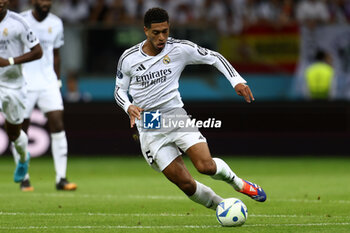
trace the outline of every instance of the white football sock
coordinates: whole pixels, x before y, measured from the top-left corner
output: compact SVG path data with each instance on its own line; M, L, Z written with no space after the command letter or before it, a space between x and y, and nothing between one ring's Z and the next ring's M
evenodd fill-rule
M16 150L15 147L14 142L11 142L10 149L12 153L14 160L15 164L17 165L20 158L20 156ZM28 172L25 176L24 180L26 180L30 178L29 175L29 174Z
M237 176L231 169L222 159L218 158L213 158L214 162L215 161L217 169L215 175L211 176L214 179L218 180L222 180L228 183L234 187L234 189L238 191L242 189L243 187L243 183L242 179Z
M67 156L68 148L66 136L65 131L60 131L62 132L55 133L51 133L51 149L54 161L54 163L56 174L56 183L58 183L61 178L66 178L67 160Z
M11 142L10 149L12 153L14 160L15 164L17 165L20 158L20 156L17 152L15 148L14 142Z
M17 153L13 153L13 155L16 163L16 157L16 155L18 160L17 161L21 161L21 163L24 163L26 161L27 157L28 138L26 134L22 129L19 136L13 143L14 147L14 151Z
M205 206L206 207L211 209L216 210L217 205L224 199L222 198L215 193L212 189L196 181L196 189L195 193L191 196L189 196L190 199L195 202Z

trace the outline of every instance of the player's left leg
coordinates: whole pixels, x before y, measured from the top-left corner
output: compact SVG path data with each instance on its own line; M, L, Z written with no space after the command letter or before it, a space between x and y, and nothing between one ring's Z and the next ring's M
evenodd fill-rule
M266 195L264 191L261 187L257 185L241 179L235 174L232 170L222 159L218 158L212 158L208 146L206 142L200 142L190 147L186 152L189 156L192 162L198 171L203 174L210 175L213 179L222 180L233 186L235 190L247 195L253 199L262 202L266 200Z
M67 159L68 147L66 135L64 128L63 119L63 110L58 110L52 111L46 113L48 120L48 124L51 135L51 149L53 157L56 174L56 190L67 190L71 191L76 189L77 187L76 183L71 183L67 180L66 176L67 164Z
M26 103L25 101L26 106L24 112L24 119L22 123L22 129L28 136L28 130L30 122L30 117L40 93L39 91L28 91L27 94ZM31 185L29 173L27 173L24 178L20 183L20 187L21 191L27 192L34 191L34 187L32 186ZM19 164L18 163L20 156L17 152L15 148L14 144L12 141L10 148L14 158L16 164Z
M14 174L14 181L16 182L20 182L24 180L26 175L28 171L30 156L27 149L28 145L28 138L24 131L22 130L21 129L21 124L13 124L9 122L6 119L5 125L6 131L11 142L13 142L15 151L19 156L18 160Z

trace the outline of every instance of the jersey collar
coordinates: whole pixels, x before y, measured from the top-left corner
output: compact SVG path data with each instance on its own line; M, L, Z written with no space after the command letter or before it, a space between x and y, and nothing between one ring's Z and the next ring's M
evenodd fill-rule
M165 45L163 49L160 53L155 56L152 56L148 55L144 52L143 52L142 48L144 44L146 41L145 39L144 41L140 43L139 50L141 54L145 57L153 57L162 56L162 54L164 54L167 49L167 42Z

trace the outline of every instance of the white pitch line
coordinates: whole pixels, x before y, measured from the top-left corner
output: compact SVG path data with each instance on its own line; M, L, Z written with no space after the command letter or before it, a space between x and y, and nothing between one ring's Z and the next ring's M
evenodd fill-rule
M0 225L0 229L7 230L17 230L38 229L163 229L184 228L195 228L199 229L212 228L218 228L222 226L218 225L185 225L181 226L177 225L171 226L132 226L122 225L118 225L116 226L38 226L18 227L1 227Z
M330 202L334 203L343 204L350 204L350 200L331 200Z
M0 212L0 217L1 215L6 216L14 216L18 215L21 216L25 215L30 216L71 216L75 215L75 216L79 215L96 216L100 216L127 217L192 217L212 217L216 215L214 214L211 215L207 214L195 214L197 215L189 214L182 214L164 213L156 214L136 213L89 213L91 212L83 213L39 213L31 212L33 213L15 212Z
M93 213L89 212L71 213L38 213L32 212L28 213L22 212L0 212L0 216L17 216L15 215L22 216L75 216L79 215L94 216L128 217L212 217L216 214L185 214L165 213L148 213L150 214L144 213ZM334 218L349 219L350 216L333 216L329 217L324 215L282 215L250 214L249 217L264 218L325 218L330 219Z
M295 199L291 198L289 199L270 199L267 201L272 202L289 202L306 203L316 203L320 204L331 203L346 204L350 204L350 200L324 200L322 199L318 200L300 199Z
M321 203L319 204L323 203L322 204L326 203L322 200L316 200L300 199L294 199L290 198L292 199L272 199L273 201L280 202L293 202L308 203Z
M169 196L153 195L145 195L147 196L141 195L130 195L127 197L131 198L142 199L152 199L159 200L157 199L173 200L185 200L185 199L187 200L188 198L184 196Z
M18 230L41 229L165 229L184 228L199 229L214 228L218 228L222 226L218 225L189 225L157 226L140 226L142 225L135 226L119 225L113 226L107 225L109 226L38 226L16 227L8 227L0 226L0 229L5 230ZM297 227L320 226L346 226L350 225L350 222L344 222L340 223L317 223L295 224L261 224L243 225L244 228L249 227Z
M337 216L315 215L270 215L260 214L262 215L256 214L250 214L247 216L252 217L270 218L328 218L326 219L339 218L346 219L350 218L350 216Z
M61 193L63 194L57 193L25 193L29 196L35 196L40 197L44 196L49 197L53 197L76 198L82 198L115 199L123 199L127 198L132 199L141 199L162 200L185 200L189 199L186 196L182 195L177 196L173 195L128 195L106 194L91 194L69 193ZM320 199L322 200L299 199L292 198L286 199L273 199L271 198L266 201L271 202L281 202L304 203L309 203L322 204L329 203L346 204L350 204L350 200L328 200ZM23 193L16 194L0 194L0 197L17 196L23 196Z
M93 198L104 199L102 198L111 199L119 199L123 198L136 199L145 199L164 200L183 200L188 199L187 197L183 196L176 196L168 195L164 196L160 195L122 195L102 194L79 194L65 193L61 194L57 193L26 193L30 196L36 196L40 197L44 196L49 197L54 197L75 198ZM0 197L5 197L10 196L12 197L17 195L17 196L21 195L22 196L24 194L0 194Z
M261 224L245 225L242 227L270 227L287 226L301 226L299 227L308 226L345 226L350 225L350 222L343 222L339 223L313 223L297 224Z

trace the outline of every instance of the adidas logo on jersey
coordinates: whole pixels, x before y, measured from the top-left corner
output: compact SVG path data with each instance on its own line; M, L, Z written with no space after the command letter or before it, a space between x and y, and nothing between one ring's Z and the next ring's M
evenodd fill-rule
M136 70L137 71L141 71L146 70L146 69L142 63Z

